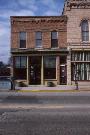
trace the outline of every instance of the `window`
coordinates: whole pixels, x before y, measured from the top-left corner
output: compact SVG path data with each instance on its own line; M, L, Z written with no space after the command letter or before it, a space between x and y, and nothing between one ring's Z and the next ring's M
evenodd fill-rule
M77 52L72 52L71 59L73 61L90 61L90 52L88 51L83 52L85 51L75 51Z
M71 67L72 67L71 70L72 74L71 74L72 76L72 80L76 81L75 80L75 73L77 75L77 79L81 81L89 81L90 79L90 52L88 51L78 51L76 52L72 52L71 58L72 62Z
M52 31L51 34L51 47L54 48L58 47L58 33L56 31Z
M15 79L27 79L27 57L25 56L18 56L14 58L16 59L15 60L14 65L15 63L14 73Z
M56 79L56 58L52 56L53 57L44 57L44 78L47 79Z
M36 32L36 48L42 47L42 32Z
M72 63L72 80L76 81L75 80L75 71L77 74L77 79L81 81L89 81L90 79L90 63L86 63L82 62L82 63L77 62L79 63L74 64L76 63Z
M25 56L19 56L15 57L15 67L18 68L26 68L27 64L27 57Z
M89 27L88 22L89 21L85 20L81 22L83 23L81 25L82 37L82 41L89 41Z
M26 32L20 32L20 36L19 34L20 38L20 48L26 48Z

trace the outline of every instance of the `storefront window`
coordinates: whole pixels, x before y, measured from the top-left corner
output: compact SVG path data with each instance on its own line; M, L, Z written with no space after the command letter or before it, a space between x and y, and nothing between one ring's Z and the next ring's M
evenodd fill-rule
M72 52L72 58L71 56L72 64L71 63L72 70L71 68L72 76L71 75L73 81L74 79L75 81L75 72L77 74L78 80L85 81L86 81L90 80L90 52L86 51L87 52Z
M15 79L26 79L27 77L27 57L25 56L18 56L16 57L15 58L15 63L14 61L15 65L14 72Z
M54 57L44 57L44 79L56 79L56 58Z

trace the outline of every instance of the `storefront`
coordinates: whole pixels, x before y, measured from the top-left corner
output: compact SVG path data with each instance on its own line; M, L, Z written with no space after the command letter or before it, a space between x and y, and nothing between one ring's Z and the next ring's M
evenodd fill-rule
M54 51L54 55L52 52L51 55L48 53L47 54L45 53L42 55L38 54L34 55L25 55L25 53L22 57L22 55L17 55L13 56L13 73L16 81L20 81L24 82L29 85L47 85L48 82L52 82L55 86L58 85L66 85L67 83L67 52L61 52L63 53L57 52L56 55Z

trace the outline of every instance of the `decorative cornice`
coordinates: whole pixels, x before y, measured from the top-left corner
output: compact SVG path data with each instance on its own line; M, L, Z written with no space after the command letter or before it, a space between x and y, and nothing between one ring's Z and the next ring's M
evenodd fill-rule
M90 9L90 0L65 0L64 5L64 6L63 10L62 15L66 15L66 11L70 11L72 9Z
M77 7L75 8L90 8L90 0L67 0L67 7L73 8Z
M67 22L67 16L12 16L11 19L11 24L17 23L16 22L20 23L24 22L22 23L30 23L28 22L39 24L37 23L41 23L48 22L46 23L60 22Z

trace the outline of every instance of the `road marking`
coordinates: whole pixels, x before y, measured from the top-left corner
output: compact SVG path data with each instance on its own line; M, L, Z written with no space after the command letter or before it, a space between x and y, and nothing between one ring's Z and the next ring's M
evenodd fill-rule
M2 105L4 104L0 105L0 109L6 109L4 108L13 109L57 109L64 108L64 106L58 105L20 105L22 104L18 105L14 105L16 104L12 105L14 104L10 105L6 104L8 105Z

